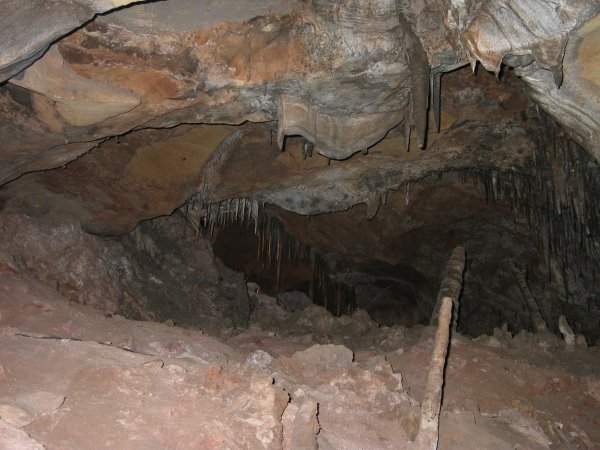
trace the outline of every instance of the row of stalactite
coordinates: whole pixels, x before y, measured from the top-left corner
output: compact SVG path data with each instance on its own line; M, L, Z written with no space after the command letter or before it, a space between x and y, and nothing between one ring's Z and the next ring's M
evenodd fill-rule
M224 228L234 223L238 223L253 228L258 239L257 254L257 259L265 268L268 272L275 275L275 295L279 293L283 262L302 263L311 268L311 277L309 281L309 295L313 303L325 307L334 315L351 314L356 308L355 289L332 271L321 254L315 249L299 241L293 236L286 232L282 222L265 210L262 204L255 199L241 198L235 198L208 205L191 204L191 209L199 219L197 222L205 231L213 235L215 228Z
M586 151L564 135L562 131L555 129L550 144L539 145L534 160L533 174L474 169L460 171L459 175L463 181L480 187L488 202L503 201L509 205L516 220L537 236L539 250L544 256L546 269L551 278L551 261L560 268L568 302L584 306L591 313L596 303L598 275L597 271L600 254L600 240L599 236L600 212L597 202L600 195L600 166ZM574 291L568 283L585 282L588 298L569 298L569 293Z
M261 210L261 206L258 201L246 198L235 198L212 204L200 206L192 203L192 210L200 210L195 212L199 217L198 223L212 235L216 226L222 228L234 223L240 223L248 225L255 224L255 233L257 230L258 218Z
M314 304L315 303L323 306L336 316L344 314L350 315L356 310L356 301L355 286L345 283L345 281L331 273L329 266L320 254L313 251L311 254L311 260L312 276L310 282L309 295Z
M554 135L549 139L545 136L538 145L531 170L523 172L494 170L475 168L459 170L458 174L464 182L479 187L488 202L503 201L511 208L516 224L536 233L539 251L544 255L549 277L552 260L561 269L568 301L583 306L594 316L600 315L595 297L599 294L597 284L598 279L597 268L600 255L600 241L599 237L600 213L596 199L600 197L600 167L585 150L569 139L557 127L549 127ZM333 274L319 253L296 240L287 233L279 220L264 212L259 201L242 198L223 201L199 209L203 227L211 231L216 227L224 227L235 222L253 226L259 239L258 256L269 272L275 271L278 281L281 276L281 263L285 260L295 262L301 260L312 267L310 295L313 302L324 306L334 314L342 314L354 310L354 289ZM569 298L569 284L583 278L589 298ZM405 184L406 204L410 201L410 181Z

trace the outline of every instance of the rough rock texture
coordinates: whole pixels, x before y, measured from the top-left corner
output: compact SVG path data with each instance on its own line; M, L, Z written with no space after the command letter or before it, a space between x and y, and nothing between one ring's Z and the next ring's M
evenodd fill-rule
M77 217L84 230L109 235L128 233L141 221L171 212L191 198L194 227L221 230L244 210L245 217L257 216L255 206L265 202L305 216L345 210L353 211L343 220L318 218L305 226L283 211L277 215L293 235L325 253L337 252L352 258L371 258L396 266L405 257L400 273L418 276L374 295L385 312L390 298L418 299L418 305L393 316L398 320L426 321L431 294L424 284L437 284L441 255L468 239L478 286L466 284L487 307L516 329L529 326L518 300L500 299L513 319L493 306L505 281L499 265L511 253L527 263L533 290L541 291L542 314L554 332L561 313L593 342L598 337L595 268L597 257L595 167L531 104L530 97L567 129L566 134L594 154L598 137L597 3L583 0L574 3L558 2L553 10L546 2L499 1L398 2L375 0L296 2L253 2L220 4L187 0L138 4L99 16L57 42L39 59L0 87L0 178L7 181L29 171L62 165L89 149L95 149L59 170L28 174L1 188L0 198L6 210L36 212L63 211ZM418 180L430 185L449 171L463 181L476 179L476 189L454 182L421 192ZM500 83L482 70L474 77L458 67L477 60L494 73L505 63ZM352 261L343 272L383 287L383 280ZM383 218L389 191L391 207L415 214ZM457 205L439 227L425 227L450 205ZM489 210L474 199L479 188L493 204ZM260 231L257 239L273 260L281 249L271 251ZM354 295L364 299L374 291L360 285ZM521 243L537 229L541 232L525 246ZM244 325L250 312L244 312L235 325ZM473 333L491 331L492 321ZM247 121L267 123L229 126ZM243 297L241 288L230 299ZM143 248L144 236L136 235Z
M180 126L172 129L144 130L106 141L94 150L62 169L27 175L0 190L0 197L10 203L65 210L79 217L85 230L105 234L128 232L141 220L169 213L198 190L200 201L208 204L232 198L251 197L303 214L347 209L359 202L367 202L370 216L375 214L388 190L397 189L409 180L415 180L440 171L456 169L481 168L528 171L529 160L538 144L538 136L544 131L518 80L508 74L500 85L486 72L474 77L464 70L444 76L442 132L428 134L429 150L404 152L404 139L396 130L366 155L356 155L351 159L329 166L324 158L317 157L302 159L302 140L288 137L284 153L277 150L273 129L267 126L245 126L237 130L224 126ZM459 90L466 82L472 84L468 90Z
M49 2L42 0L34 0L24 4L17 0L5 0L3 4L3 23L1 39L3 44L0 56L0 82L12 77L37 60L52 43L101 13L136 2L129 0L79 0L71 1L53 0Z
M140 319L164 321L170 320L176 323L199 326L215 331L222 327L247 327L251 308L243 275L232 271L215 260L210 247L200 239L182 216L169 217L152 224L142 224L132 233L119 239L107 239L85 233L75 219L53 213L39 215L11 214L0 214L0 228L9 239L5 239L0 246L0 269L31 276L54 288L71 301L95 307L108 315L119 314ZM41 299L36 307L46 312L46 304ZM177 241L182 236L188 236L182 241Z
M44 446L40 444L30 437L28 434L17 427L7 424L4 420L0 420L0 444L4 448L17 448L25 450L43 450Z
M230 8L220 3L218 9L188 1L178 1L190 14L174 14L160 2L137 6L98 18L65 39L14 82L33 90L15 94L10 85L3 93L2 102L6 120L15 114L20 127L41 123L34 136L22 131L18 148L7 147L2 154L3 181L44 165L56 166L84 152L108 136L122 134L136 127L162 127L184 122L227 123L273 120L277 115L277 106L282 94L299 96L315 110L341 123L350 114L368 127L373 127L368 119L392 112L397 118L372 138L371 144L402 119L406 96L399 88L409 75L408 65L402 54L402 31L398 25L394 3L390 1L368 7L357 0L340 9L328 1L310 7L300 2L287 2L275 8L263 3L253 3ZM66 100L61 88L52 83L61 72L86 88L85 92L72 92ZM340 134L327 148L340 153L351 139ZM88 111L91 99L102 101L104 107ZM36 162L30 153L53 149ZM41 73L49 78L46 82L38 78ZM73 115L75 111L86 111L86 115ZM46 143L40 146L40 136L45 136ZM22 149L30 149L29 154L23 156ZM214 12L205 16L205 8ZM399 97L388 94L397 91Z
M447 91L443 95L445 110L442 133L430 133L428 151L420 152L413 147L406 153L403 136L395 131L369 150L368 155L357 154L351 159L329 165L321 158L302 159L301 141L289 139L285 152L279 154L270 139L270 130L257 127L237 132L225 141L208 164L198 200L210 203L237 197L251 197L302 214L316 214L324 212L345 210L358 203L367 203L370 218L376 213L387 191L398 189L409 180L418 180L438 171L466 169L470 167L519 170L528 171L531 157L538 144L537 139L544 131L521 87L513 76L507 76L504 85L499 86L492 76L484 73L475 77L463 70L446 76ZM468 82L472 86L460 92L458 87ZM264 160L269 161L269 165L259 165ZM257 167L249 173L246 167ZM228 183L219 182L227 177Z
M109 137L146 127L166 127L181 123L232 123L278 120L278 144L283 147L286 134L301 134L315 145L316 151L339 160L373 145L402 120L406 134L413 128L421 144L426 129L430 73L435 81L431 95L435 109L439 106L439 74L478 59L490 70L498 71L501 62L514 66L526 66L522 72L540 103L572 130L582 144L594 152L597 140L593 134L598 103L594 85L583 83L594 70L594 58L576 58L581 39L585 55L594 21L580 27L599 12L596 1L560 2L555 9L545 2L497 1L484 3L455 1L411 3L388 0L355 0L341 4L328 0L313 2L204 2L189 0L171 0L137 5L97 17L79 28L92 15L129 2L77 2L71 16L58 14L68 4L56 0L46 15L39 12L48 5L20 9L10 1L3 29L7 34L26 19L40 20L39 26L30 28L24 40L10 39L2 59L8 84L3 85L0 100L3 122L16 125L1 129L3 145L0 180L7 181L27 171L63 165ZM553 72L556 83L564 80L565 90L554 93L545 83L547 69ZM55 43L42 57L42 52L52 41L72 30L76 31ZM582 70L561 70L563 54L567 68L581 66ZM573 107L577 98L586 98L586 105ZM565 54L566 40L573 43Z
M25 175L18 183L10 183L0 190L0 198L5 199L5 208L19 210L25 203L30 210L42 212L49 210L60 210L77 217L82 226L86 231L104 235L118 235L131 231L140 221L171 213L177 207L183 204L196 190L201 181L203 166L224 138L233 132L229 126L182 126L171 129L157 131L147 130L107 141L98 148L61 169Z
M223 0L122 1L118 0L4 1L0 21L0 242L0 447L12 448L410 448L415 436L433 330L416 324L428 322L449 252L460 244L467 254L457 331L483 336L474 341L454 332L447 365L441 418L440 449L597 448L599 440L597 339L600 335L598 263L600 256L600 99L599 92L600 4L595 0L349 0ZM530 335L536 318L546 323L549 331Z
M347 0L174 0L139 2L120 0L4 0L0 12L0 246L0 448L89 448L408 449L415 438L434 332L428 323L450 250L461 244L467 256L457 333L453 333L446 367L440 429L440 449L597 448L600 442L599 324L600 192L600 4L595 0ZM546 322L549 331L532 334L534 316ZM519 289L507 266L518 263Z
M599 159L599 152L596 143L600 141L599 127L600 107L598 91L600 87L600 79L595 61L598 61L600 54L600 19L597 15L578 29L576 33L572 33L566 45L563 62L563 82L558 89L546 71L533 71L526 67L521 69L522 77L528 87L533 99L562 125L567 129L571 137L591 151L595 158Z
M502 63L518 68L535 100L559 122L572 132L574 137L598 157L598 144L600 137L597 133L600 107L597 84L590 73L597 72L597 26L599 6L597 2L591 1L549 3L541 1L512 0L486 3L461 37L470 57L482 62L486 69L499 73Z
M65 220L64 216L60 218L52 214L47 216L41 221L37 218L25 215L14 215L2 214L1 225L3 235L12 237L2 242L3 252L14 259L18 269L35 275L78 303L87 304L110 313L115 313L122 302L124 294L119 280L126 277L128 262L122 257L117 246L101 242L96 238L83 232L75 220Z
M302 448L411 448L424 387L423 369L432 349L432 327L379 327L364 310L337 318L317 304L288 311L277 304L277 299L257 292L261 287L250 283L243 289L254 297L248 329L231 330L236 312L226 308L218 316L219 324L188 312L207 304L218 308L227 305L227 296L235 291L233 274L211 264L213 258L187 245L205 272L194 273L193 279L216 277L216 286L204 285L206 301L187 293L179 259L191 264L171 240L175 234L191 235L180 214L145 225L119 243L71 233L80 246L119 249L132 260L147 258L143 273L132 261L131 287L136 279L161 294L160 283L168 284L172 294L176 283L181 284L180 298L161 305L171 313L184 312L186 329L167 323L133 321L72 302L58 293L55 284L45 284L30 277L52 271L47 267L29 268L4 250L0 266L0 411L1 443L26 448L80 447L211 448ZM439 446L450 449L513 448L517 445L534 449L556 446L592 448L600 441L596 418L600 410L597 347L567 349L563 341L551 334L510 333L505 327L475 341L455 333L447 366ZM141 310L159 313L150 290L138 292L150 301ZM51 221L39 217L36 236L45 229L53 230ZM99 258L95 270L111 268L112 260ZM154 272L153 261L162 268ZM220 339L207 336L205 332L218 335Z
M542 315L555 333L561 313L592 343L597 339L600 311L594 299L597 250L595 191L597 166L532 106L514 75L509 72L499 81L484 71L472 77L466 68L444 76L442 130L428 135L429 150L403 152L404 138L396 130L368 152L337 163L315 155L303 160L303 138L288 138L283 153L277 148L274 128L267 125L223 126L180 126L172 129L146 130L113 139L62 169L26 175L0 190L5 209L17 212L23 208L38 214L57 209L77 216L85 230L107 234L128 232L138 221L171 211L195 192L195 206L188 207L194 226L214 231L214 244L227 264L251 276L260 272L259 263L246 255L256 255L257 240L241 245L227 229L243 215L247 234L257 234L265 252L274 235L267 223L254 225L255 206L262 200L302 214L348 209L339 214L313 216L310 220L268 207L281 221L286 232L323 253L338 253L330 272L339 272L336 279L354 287L356 299L378 322L386 325L424 323L428 320L447 254L457 245L466 245L470 260L466 277L461 330L477 336L506 321L514 331L531 328L529 314L511 277L501 267L509 256L527 266L530 288L542 305ZM307 293L311 267L305 265L297 272L285 256L280 278L287 290L302 289ZM195 290L166 283L164 297L174 300ZM243 305L243 288L234 288L227 294L232 302ZM244 305L235 324L243 327L249 317ZM146 232L136 236L143 249ZM239 279L231 284L240 287L243 283ZM153 276L161 279L158 266ZM470 82L470 89L459 89ZM323 298L314 300L324 306Z

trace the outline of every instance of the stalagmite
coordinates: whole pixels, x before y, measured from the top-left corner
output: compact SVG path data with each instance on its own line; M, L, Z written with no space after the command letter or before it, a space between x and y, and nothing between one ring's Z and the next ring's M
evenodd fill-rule
M576 343L577 347L587 349L588 347L587 339L581 334L577 334L576 337Z
M565 346L567 351L573 351L576 343L576 339L575 335L567 321L565 315L560 315L558 324L560 332L563 336L565 342Z
M444 368L449 342L449 328L452 315L452 309L453 299L449 297L444 297L441 301L439 316L434 348L429 371L425 394L421 407L421 414L418 433L413 444L413 450L436 450L438 445L439 414L441 406L442 394L442 389L444 378Z
M547 331L547 327L546 323L542 317L539 309L528 287L524 276L522 272L513 261L509 261L508 263L513 275L522 294L529 307L533 323L534 329L538 333Z
M452 329L456 332L459 307L459 298L462 287L462 279L465 263L465 252L464 248L459 246L454 249L448 262L446 275L441 284L437 300L431 317L430 324L434 324L438 316L441 302L444 297L450 297L454 305L454 310L452 322Z

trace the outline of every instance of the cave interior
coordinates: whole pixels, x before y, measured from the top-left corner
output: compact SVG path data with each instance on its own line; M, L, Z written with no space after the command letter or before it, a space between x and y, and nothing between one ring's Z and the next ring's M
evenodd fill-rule
M439 423L439 449L522 448L592 449L600 446L600 263L600 23L600 6L596 0L421 0L152 1L100 0L4 0L0 52L0 375L0 448L151 448L418 449L428 391L427 372L436 338L439 304L457 254L464 254L454 291L451 329Z

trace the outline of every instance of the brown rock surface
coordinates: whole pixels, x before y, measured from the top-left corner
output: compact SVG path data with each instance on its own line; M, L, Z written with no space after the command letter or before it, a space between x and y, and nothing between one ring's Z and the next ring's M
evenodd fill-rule
M265 121L280 117L280 133L298 132L317 144L317 150L333 158L344 158L375 143L406 116L407 90L416 83L410 71L416 71L415 60L407 61L403 35L409 31L399 28L394 2L356 0L341 7L325 0L309 5L299 2L211 5L197 5L190 0L171 0L168 7L159 2L125 8L99 17L55 44L45 56L10 82L28 89L20 92L8 85L3 91L4 118L16 117L19 127L42 127L34 136L24 132L18 138L21 151L8 147L3 151L4 181L36 168L60 165L101 142L106 137L122 134L135 128L171 126L178 123L240 123L246 120ZM542 69L562 73L560 62L566 37L597 12L592 1L564 7L561 15L541 6L527 8L516 1L511 16L502 16L500 1L481 8L476 4L466 9L457 4L446 7L427 1L419 12L417 6L400 9L408 16L432 66L437 69L467 64L459 35L473 57L483 61L488 69L497 70L504 56L533 54ZM543 27L534 33L521 26L510 42L495 38L516 26L531 20L531 15L545 20ZM287 98L293 98L298 113L286 113ZM116 4L93 5L102 12ZM498 27L486 26L493 16ZM583 144L594 146L586 135ZM572 96L567 92L560 105ZM39 47L48 39L40 36ZM577 128L576 119L567 123ZM21 149L29 149L25 158Z
M285 433L310 441L316 436L319 448L409 448L414 429L411 424L424 386L423 365L429 358L431 343L423 341L400 352L386 353L376 345L367 344L360 335L337 338L356 353L356 360L333 366L317 357L297 365L294 355L300 342L282 336L289 326L273 322L274 336L254 330L255 338L270 339L271 354L278 355L261 368L251 362L245 364L247 333L231 339L237 350L199 332L148 322L133 322L120 318L107 318L88 307L69 304L52 290L18 274L3 274L2 286L16 286L8 296L5 288L0 296L1 355L5 376L0 385L0 402L22 404L25 399L39 398L35 391L59 392L67 398L61 408L44 407L23 430L40 444L65 448L113 446L124 449L138 444L147 448L187 448L208 447L279 448L292 448L301 441L285 441ZM441 428L441 446L451 449L502 448L518 443L526 448L543 448L540 438L558 445L567 442L589 446L599 441L597 422L600 406L592 394L599 373L593 348L565 353L557 338L524 334L517 337L500 336L502 348L487 347L484 340L472 341L459 335L454 338L448 364ZM46 312L33 314L26 309L41 295L46 303ZM304 344L302 349L337 348L353 353L342 345L315 347ZM118 343L132 335L135 347L127 348ZM184 352L160 350L174 348L175 342ZM585 403L585 412L577 408ZM18 438L26 442L25 433Z
M598 266L600 255L600 156L599 2L595 0L346 0L174 0L133 2L126 0L3 0L0 16L0 339L0 448L134 448L409 449L415 438L434 332L428 324L450 250L460 245L467 252L458 319L446 364L439 445L442 449L595 449L600 444L600 371L597 342L600 337ZM545 331L532 334L536 318L546 323Z
M140 221L162 215L170 214L176 207L182 205L196 190L202 178L202 170L206 161L232 131L229 126L183 126L171 129L159 130L147 130L107 141L98 148L61 169L26 175L16 184L10 184L0 191L0 195L9 200L8 207L13 204L17 210L25 203L33 210L44 211L48 209L61 210L77 217L86 231L102 234L122 234L132 230Z

